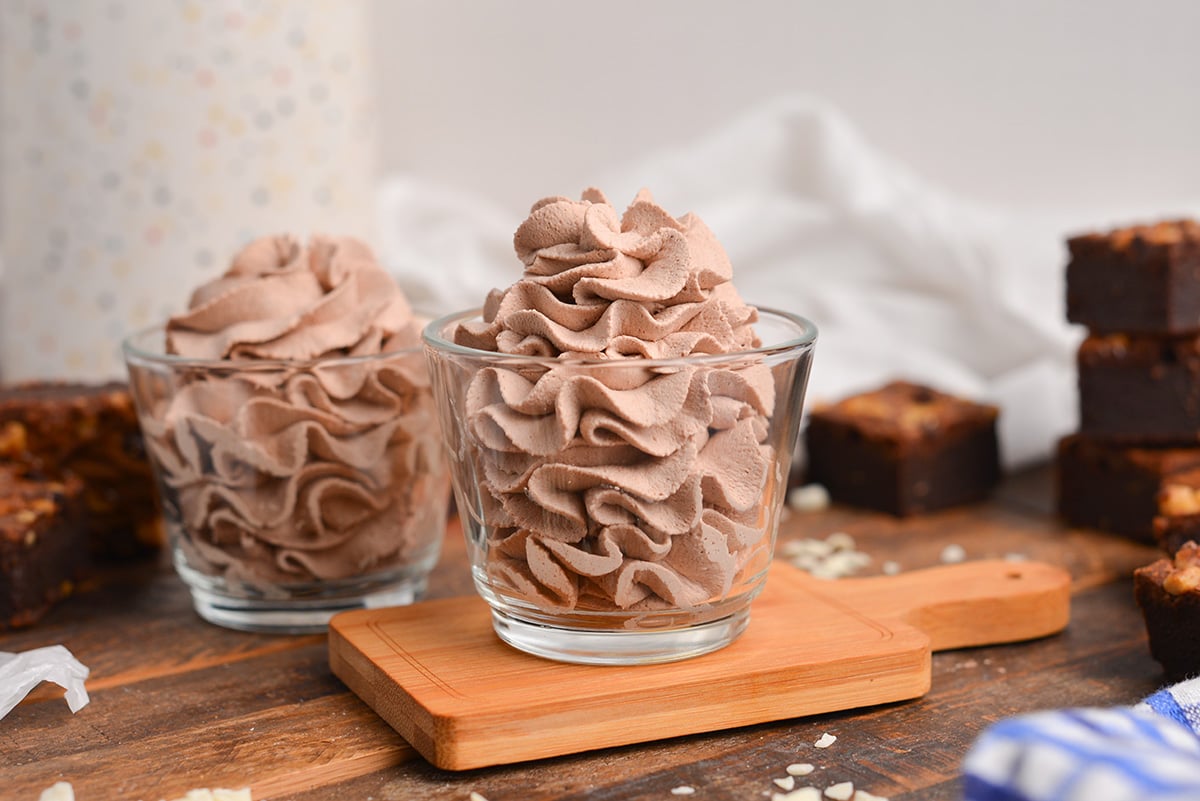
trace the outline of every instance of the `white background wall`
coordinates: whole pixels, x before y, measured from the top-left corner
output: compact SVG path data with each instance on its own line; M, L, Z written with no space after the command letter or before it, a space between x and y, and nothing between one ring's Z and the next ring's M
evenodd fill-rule
M535 198L552 193L575 194L601 171L704 132L760 101L794 91L819 95L845 111L868 139L926 177L965 197L1027 211L1044 209L1102 223L1124 211L1167 214L1200 201L1200 1L1080 0L993 2L978 0L739 0L652 0L473 2L375 0L374 44L381 97L383 166L482 192L516 216Z
M107 94L122 95L130 78L104 72L113 56L136 50L182 112L155 129L147 104L126 99L124 130L92 131L86 105L74 104L76 82L10 45L0 63L46 67L26 95L45 98L79 124L83 143L120 153L160 139L175 148L166 166L186 165L195 153L197 132L174 123L212 104L199 78L226 45L261 77L278 69L255 34L278 44L309 44L329 70L361 65L374 81L382 177L407 174L478 193L500 206L501 246L531 201L551 193L573 194L624 166L705 135L754 107L782 95L809 94L840 108L876 147L966 201L1010 208L1054 234L1128 220L1200 212L1200 45L1200 0L604 0L359 0L371 14L367 46L337 34L333 12L359 6L348 0L209 0L203 4L114 0L0 0L0 20L18 20L15 41L56 58ZM119 333L180 305L186 287L224 262L237 231L199 232L195 222L169 217L176 228L149 244L140 234L147 224L115 224L101 213L68 214L72 251L93 252L93 262L56 252L53 275L35 248L13 250L17 235L3 237L10 268L3 289L13 290L18 263L29 278L14 308L65 324L53 334L63 355L79 340L110 355L55 362L56 373L119 370L114 343ZM239 198L246 153L262 153L271 136L297 137L279 125L262 132L250 111L285 100L346 120L359 117L351 93L292 71L288 87L267 86L263 100L242 83L222 83L221 102L243 121L249 143L222 134L222 160L211 186L179 181L163 214L182 214L186 194ZM0 163L0 181L26 214L12 229L44 250L64 238L49 214ZM159 177L84 157L74 198L88 210L107 211L102 176L112 169L126 191ZM347 202L369 217L371 176L344 146L316 159L318 169L346 178L364 172ZM200 27L181 38L177 58L129 23L119 26L131 40L96 35L114 24L165 16L164 30L182 32L191 16ZM1 338L29 357L29 370L49 370L50 360L24 343L30 333L14 315L0 315ZM1054 321L1061 323L1058 289L1062 255L1052 252L1038 263ZM460 247L463 237L440 235L406 263L420 268L448 260L443 243ZM65 127L13 103L17 124L61 134ZM149 217L160 214L149 185L138 202ZM204 233L203 253L170 232ZM313 165L281 169L284 179L312 173ZM728 225L718 231L732 249L738 232ZM101 28L71 27L76 18L100 20ZM105 336L89 335L83 319L104 326ZM408 225L426 222L417 208ZM393 230L396 241L419 239Z

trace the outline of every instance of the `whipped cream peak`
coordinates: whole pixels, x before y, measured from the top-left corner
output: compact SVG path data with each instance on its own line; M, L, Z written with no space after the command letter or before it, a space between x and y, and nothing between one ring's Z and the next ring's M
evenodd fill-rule
M306 247L288 235L261 238L242 249L225 275L198 288L190 298L188 311L170 319L167 325L167 352L199 359L247 359L310 360L333 357L369 355L401 349L418 343L419 326L409 305L391 276L377 262L369 247L353 238L314 236Z
M743 302L731 283L732 269L725 251L705 224L691 213L677 219L656 203L650 193L643 189L621 217L598 189L588 189L578 201L556 196L538 201L514 235L514 248L525 269L522 278L506 290L493 290L485 305L482 323L462 325L454 335L457 343L485 350L538 356L672 358L699 353L722 353L749 349L759 344L751 326L757 318L756 310Z

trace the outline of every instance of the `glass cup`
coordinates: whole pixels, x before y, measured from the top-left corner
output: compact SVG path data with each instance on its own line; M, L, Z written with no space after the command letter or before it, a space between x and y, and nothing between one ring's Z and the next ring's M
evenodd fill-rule
M122 345L133 396L157 484L176 569L189 588L197 612L208 621L235 629L296 633L324 631L331 615L349 609L411 603L421 595L441 548L449 502L448 474L424 357L420 345L385 354L306 361L202 360L165 354L163 327L155 327L130 336Z
M670 359L563 360L482 351L453 343L456 326L479 319L477 310L442 317L425 327L424 340L476 588L490 606L495 630L502 640L523 651L561 661L590 664L637 664L673 661L713 651L733 641L747 627L752 599L762 590L770 563L816 337L815 325L790 313L760 309L756 330L764 345L751 351Z

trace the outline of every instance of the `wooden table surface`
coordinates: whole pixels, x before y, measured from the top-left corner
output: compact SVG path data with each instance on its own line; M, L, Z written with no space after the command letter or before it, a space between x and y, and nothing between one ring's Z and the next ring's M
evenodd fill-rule
M160 563L123 567L100 576L32 629L0 635L0 651L17 651L62 642L90 669L90 704L73 716L57 691L45 685L0 722L0 801L36 800L41 790L59 780L72 781L79 801L175 798L196 787L251 787L254 799L464 799L474 791L487 799L672 799L672 788L693 787L696 800L768 798L790 762L810 762L818 769L801 782L823 787L843 781L895 801L958 800L960 762L981 729L999 718L1037 709L1132 703L1157 688L1163 675L1148 653L1141 617L1132 599L1130 572L1157 557L1154 549L1102 533L1065 529L1051 515L1050 471L1044 467L1012 476L987 504L902 522L837 507L818 512L792 513L780 531L780 542L847 531L874 561L862 574L874 574L889 559L908 569L937 564L944 546L958 544L970 559L1017 554L1061 566L1073 576L1072 621L1065 633L1044 640L935 654L932 691L920 700L458 774L431 767L329 672L324 636L267 636L225 630L200 621L165 558ZM454 526L431 582L431 598L471 593L463 543ZM826 731L839 738L822 751L811 745ZM800 639L780 648L804 648Z

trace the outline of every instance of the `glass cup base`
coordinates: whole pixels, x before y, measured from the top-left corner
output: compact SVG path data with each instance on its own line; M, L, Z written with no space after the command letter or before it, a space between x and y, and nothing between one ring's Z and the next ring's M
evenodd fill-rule
M359 578L277 586L268 590L245 585L228 583L223 578L207 575L190 567L180 550L174 551L176 571L190 591L196 612L206 621L231 629L264 633L293 634L325 633L331 617L343 611L413 604L425 594L430 570L439 553L436 546L418 562L408 566Z
M341 597L334 599L290 600L279 602L268 600L235 598L211 592L199 587L190 587L195 610L205 621L231 629L261 633L294 634L324 633L331 618L337 613L359 609L409 605L424 595L427 583L424 577L397 583L387 589L356 597Z
M651 631L592 630L560 627L525 621L493 607L492 612L494 630L502 641L524 652L561 662L595 665L635 665L671 662L690 658L718 650L731 643L744 632L749 622L749 605L725 617L688 627Z

